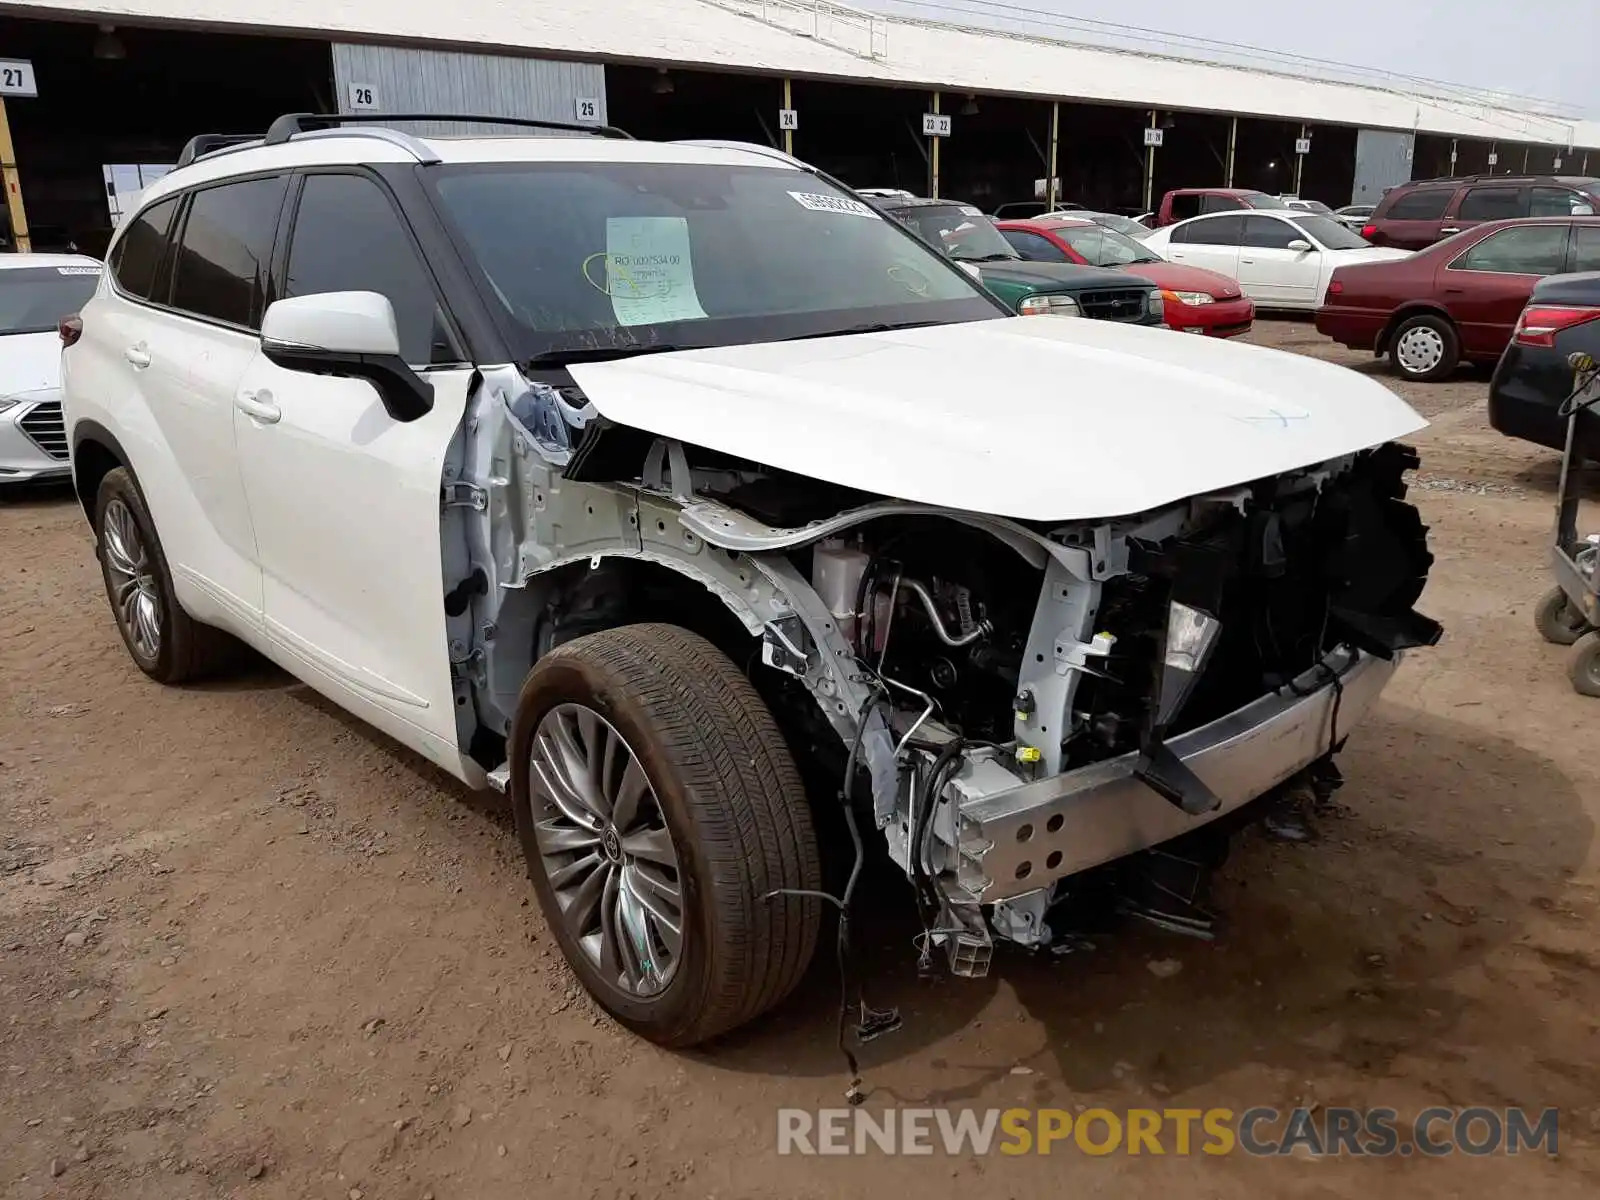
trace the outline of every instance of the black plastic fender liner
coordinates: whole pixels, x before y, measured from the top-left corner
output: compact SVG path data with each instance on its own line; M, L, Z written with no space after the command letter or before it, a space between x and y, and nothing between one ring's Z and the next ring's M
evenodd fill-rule
M1323 517L1330 522L1343 521L1343 531L1328 561L1330 622L1362 649L1389 659L1400 649L1435 645L1442 637L1442 626L1414 609L1424 590L1434 558L1427 545L1428 529L1415 506L1405 500L1404 472L1421 464L1414 448L1391 442L1361 455L1348 486L1331 496Z

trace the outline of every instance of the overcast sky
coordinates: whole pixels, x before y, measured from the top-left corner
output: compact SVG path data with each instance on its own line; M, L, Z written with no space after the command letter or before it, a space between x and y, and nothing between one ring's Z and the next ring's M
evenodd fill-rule
M929 18L967 24L1001 26L1023 19L1026 12L1110 22L1301 55L1487 89L1500 89L1561 101L1600 119L1600 0L1543 0L1536 4L1506 0L1285 0L997 0L854 0L858 4L892 11L921 8ZM1084 41L1098 40L1093 32L1060 30L1052 35ZM1202 57L1198 48L1167 50ZM1051 33L1034 25L1027 32Z

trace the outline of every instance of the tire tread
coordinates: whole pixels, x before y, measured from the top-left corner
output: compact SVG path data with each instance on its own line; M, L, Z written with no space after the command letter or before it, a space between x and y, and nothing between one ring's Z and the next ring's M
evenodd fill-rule
M748 679L711 642L681 627L652 623L623 626L578 638L550 652L547 662L580 657L603 673L642 710L677 772L700 836L699 851L713 883L705 897L715 935L710 947L709 994L688 1025L665 1039L676 1045L694 1044L748 1022L781 1001L798 983L814 955L822 909L816 898L765 895L777 889L820 889L823 876L816 837L799 773L773 717Z

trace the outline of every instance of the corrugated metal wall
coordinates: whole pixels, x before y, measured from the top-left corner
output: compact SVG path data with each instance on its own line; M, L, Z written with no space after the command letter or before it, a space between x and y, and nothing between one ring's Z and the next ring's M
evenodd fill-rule
M334 84L341 112L442 112L466 115L500 115L568 122L579 122L579 100L593 100L597 111L584 122L603 123L606 118L605 80L603 66L516 57L493 56L380 45L334 44L333 49ZM409 122L396 122L395 127L422 136L520 132L516 127Z
M1377 204L1385 189L1411 180L1415 150L1415 136L1411 133L1368 129L1358 130L1356 149L1353 204Z

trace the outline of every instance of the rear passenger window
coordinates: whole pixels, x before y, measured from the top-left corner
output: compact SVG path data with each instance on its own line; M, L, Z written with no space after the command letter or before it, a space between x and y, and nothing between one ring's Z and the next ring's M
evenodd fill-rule
M195 315L250 329L258 328L266 290L274 237L287 177L253 179L206 188L194 193L183 225L173 269L172 306Z
M1550 216L1592 215L1593 209L1590 197L1567 188L1555 187L1535 187L1531 189L1530 215L1535 217Z
M1563 223L1505 228L1484 238L1450 264L1450 268L1495 273L1542 275L1562 272L1566 252L1568 227Z
M1383 215L1385 219L1402 220L1433 220L1441 218L1454 191L1450 189L1435 188L1418 190L1400 195Z
M130 295L143 299L151 299L165 247L168 230L179 201L176 197L153 204L135 218L114 249L111 264L114 279L120 288Z
M1200 213L1206 213L1228 211L1243 209L1248 206L1242 201L1231 196L1211 195L1204 195L1200 203Z
M1567 269L1576 272L1600 271L1600 226L1575 224L1571 229L1572 245L1572 265Z
M1246 247L1287 249L1293 240L1308 240L1302 232L1287 222L1264 216L1247 216L1245 222L1242 243Z
M1514 187L1475 187L1468 190L1459 207L1458 216L1464 220L1490 221L1528 216L1522 190Z
M387 297L394 309L402 356L408 363L450 362L458 358L443 324L433 284L418 255L414 243L385 192L371 180L351 174L313 174L306 177L291 235L285 293L287 297L346 291L370 291Z
M1182 234L1181 240L1175 233L1171 240L1189 244L1231 246L1237 245L1241 239L1245 218L1241 215L1226 215L1199 220L1183 227L1177 234Z

